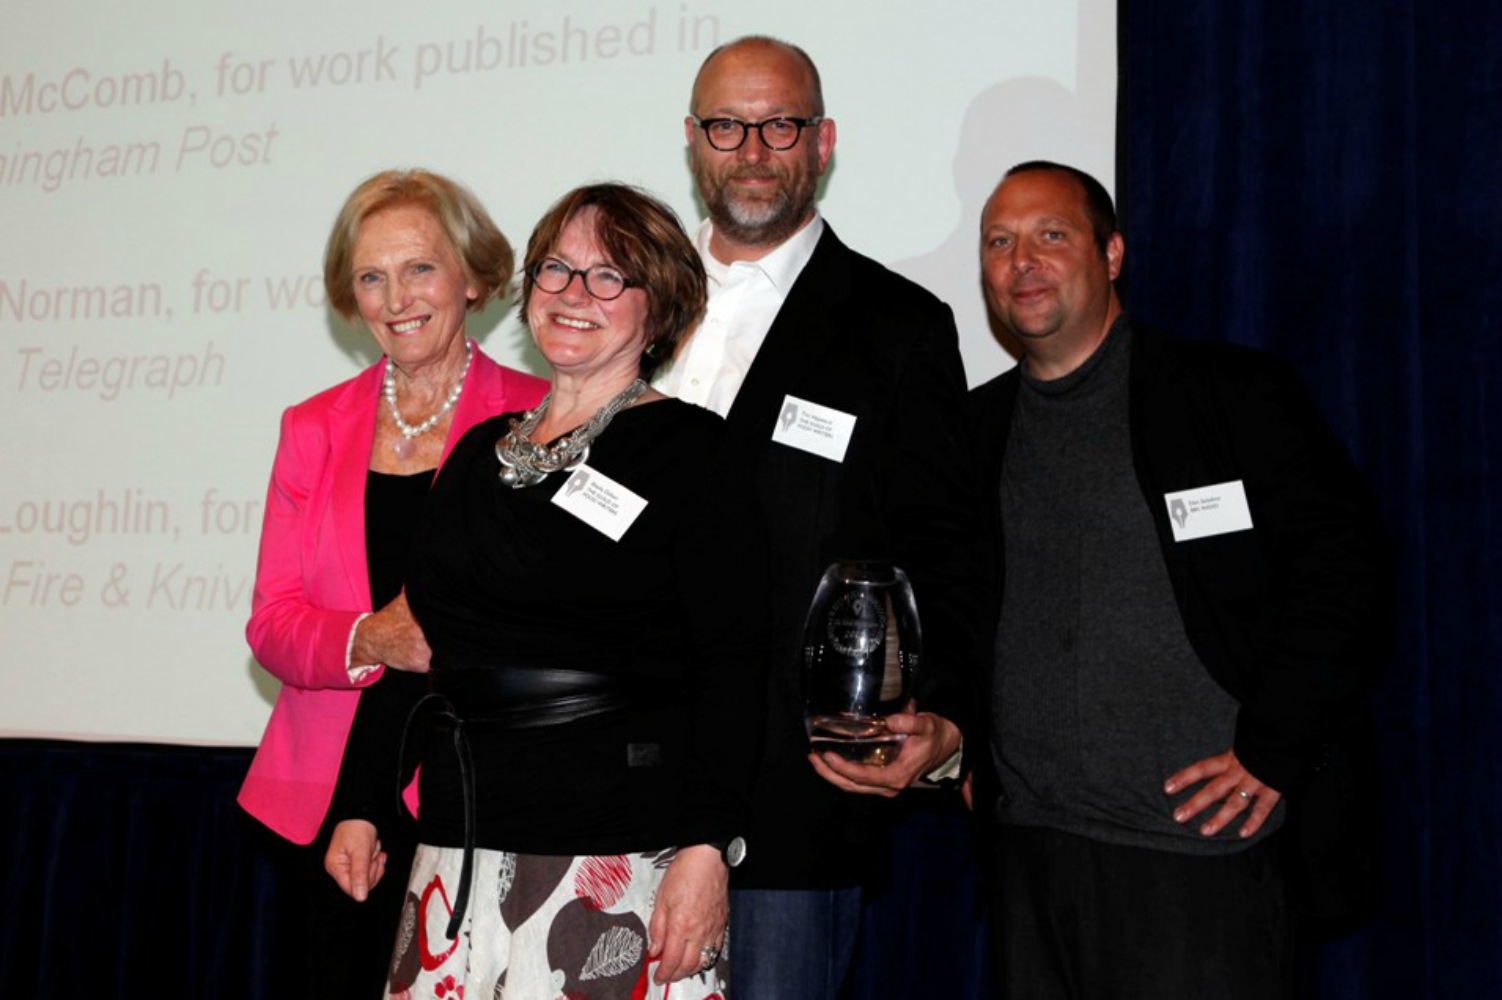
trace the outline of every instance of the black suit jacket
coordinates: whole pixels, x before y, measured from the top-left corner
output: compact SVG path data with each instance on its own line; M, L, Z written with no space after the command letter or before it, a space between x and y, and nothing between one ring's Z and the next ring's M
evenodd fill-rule
M1386 666L1389 581L1385 536L1368 491L1291 368L1268 355L1227 344L1172 339L1136 324L1132 329L1129 387L1130 439L1137 478L1152 517L1189 641L1208 672L1239 702L1234 749L1247 770L1288 797L1288 822L1282 838L1291 885L1306 913L1323 920L1347 921L1369 913L1375 903L1377 861L1374 765L1367 698ZM992 615L998 615L1005 570L1001 557L1000 478L1021 373L1013 370L974 391L969 404L994 543L987 547L996 590ZM1254 529L1175 543L1164 494L1235 480L1243 482Z
M807 888L856 885L868 880L884 855L879 800L840 792L819 778L808 763L800 681L802 639L807 611L824 568L839 558L888 558L909 573L924 631L925 663L919 706L968 725L975 702L973 686L982 599L976 580L974 491L964 410L965 383L952 314L947 306L918 286L845 247L827 225L814 253L787 296L727 416L729 442L758 485L770 528L773 645L763 758L754 792L747 862L734 874L736 887ZM787 394L856 416L855 427L843 461L838 463L774 442L770 439Z

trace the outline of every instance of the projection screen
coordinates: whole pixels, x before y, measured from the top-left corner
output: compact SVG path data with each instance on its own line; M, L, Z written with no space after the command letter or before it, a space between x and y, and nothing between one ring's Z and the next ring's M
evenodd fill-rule
M375 361L373 341L326 308L318 273L331 216L356 182L387 166L427 166L470 185L518 246L547 205L570 186L618 178L659 192L693 229L699 221L681 126L694 72L711 47L745 33L770 33L802 44L819 64L839 140L820 208L845 242L925 284L955 307L972 384L1011 366L989 331L979 291L975 228L982 203L1006 165L1037 157L1068 160L1111 182L1115 78L1115 3L1101 0L1039 4L1017 0L674 2L309 3L268 0L250 4L57 0L9 5L0 50L0 392L6 473L0 480L0 636L4 636L0 735L246 746L257 742L277 686L253 661L244 642L262 507L281 410ZM471 321L470 331L497 360L540 372L509 301Z

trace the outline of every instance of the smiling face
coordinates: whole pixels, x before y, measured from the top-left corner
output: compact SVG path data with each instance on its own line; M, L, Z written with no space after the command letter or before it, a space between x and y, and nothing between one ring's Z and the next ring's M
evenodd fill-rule
M1042 362L1054 378L1083 362L1103 340L1120 309L1112 283L1119 275L1124 247L1120 234L1112 234L1103 253L1096 241L1080 183L1065 172L1033 171L1007 177L993 194L984 211L981 229L983 282L989 307L1005 327L1018 337L1032 362Z
M617 298L605 302L590 295L581 276L574 275L563 291L554 293L532 286L527 303L527 323L541 354L554 370L578 378L600 378L625 385L636 378L647 339L646 322L649 302L645 290L630 286ZM568 220L549 255L580 271L602 265L619 269L629 280L634 276L608 257L596 238L597 209L588 205Z
M368 216L361 225L351 253L354 291L359 312L384 353L405 373L464 355L464 317L470 301L480 296L480 284L468 278L438 222L423 208L399 205Z
M773 250L812 218L818 180L826 168L835 143L835 124L828 120L803 131L794 147L780 152L769 149L753 131L736 151L714 150L701 130L688 118L685 126L695 180L715 228L716 254L723 260L758 258ZM750 42L728 47L703 67L695 84L691 110L699 119L726 117L752 123L779 116L809 118L819 114L812 75L799 56L776 44Z

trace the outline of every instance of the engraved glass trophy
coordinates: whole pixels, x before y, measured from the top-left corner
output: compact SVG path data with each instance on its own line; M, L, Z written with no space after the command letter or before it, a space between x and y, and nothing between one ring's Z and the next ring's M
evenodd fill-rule
M904 710L914 691L922 654L921 628L911 587L904 572L888 563L872 561L840 561L830 566L822 576L806 620L803 660L803 686L806 726L813 752L831 751L853 761L884 766L896 757L903 737L887 730L886 715Z

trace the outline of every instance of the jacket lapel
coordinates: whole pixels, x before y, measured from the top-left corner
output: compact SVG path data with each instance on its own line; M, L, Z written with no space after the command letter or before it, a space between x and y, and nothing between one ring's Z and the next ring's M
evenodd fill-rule
M365 536L365 493L381 385L386 363L384 359L350 382L330 409L328 430L332 470L329 513L338 542L338 549L351 593L357 596L361 607L370 607L369 576Z
M730 436L739 440L769 436L788 390L795 387L807 373L816 371L819 358L840 333L837 317L852 291L847 258L849 252L827 224L813 253L778 312L726 418ZM837 373L820 372L821 379Z
M502 369L471 342L474 359L465 380L465 384L455 410L440 461L440 467L448 458L454 447L467 431L477 424L504 411L505 395L503 390Z

